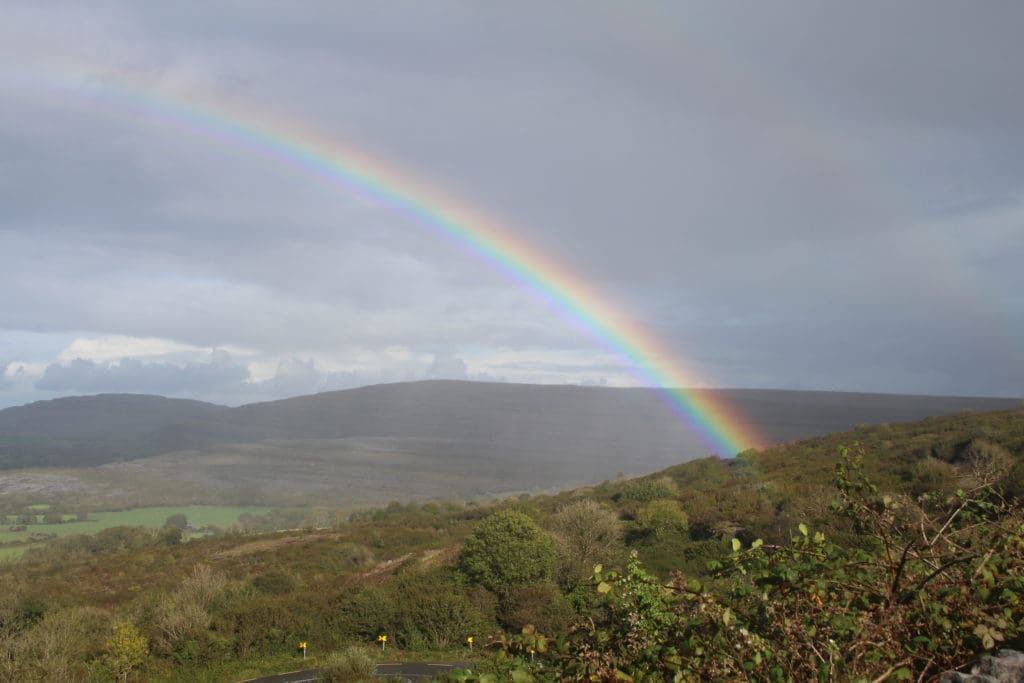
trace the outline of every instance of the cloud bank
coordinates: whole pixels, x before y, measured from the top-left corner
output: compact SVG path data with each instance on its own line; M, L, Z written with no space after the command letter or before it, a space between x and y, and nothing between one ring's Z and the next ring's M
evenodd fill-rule
M642 382L626 358L514 277L431 226L245 131L223 111L275 124L287 140L315 138L314 155L335 145L359 151L353 173L395 169L444 199L426 203L427 213L457 202L548 257L663 346L667 357L690 366L696 385L1024 396L1024 92L1017 86L1024 57L1024 8L1012 3L977 6L917 1L888 6L793 1L755 8L696 3L520 3L484 6L458 2L282 5L139 4L114 0L97 7L68 2L10 2L0 29L0 359L0 406L72 392L130 390L232 399L432 376L626 385Z

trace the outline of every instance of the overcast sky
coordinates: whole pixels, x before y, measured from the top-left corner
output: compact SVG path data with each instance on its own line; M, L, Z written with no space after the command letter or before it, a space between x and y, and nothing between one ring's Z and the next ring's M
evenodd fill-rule
M208 126L188 112L221 111L287 126L352 149L468 205L574 273L693 368L695 382L705 385L1024 397L1024 6L1020 2L664 3L642 2L44 2L6 1L0 26L0 407L69 394L139 392L239 403L388 381L434 377L625 386L639 382L629 364L497 269L378 201Z

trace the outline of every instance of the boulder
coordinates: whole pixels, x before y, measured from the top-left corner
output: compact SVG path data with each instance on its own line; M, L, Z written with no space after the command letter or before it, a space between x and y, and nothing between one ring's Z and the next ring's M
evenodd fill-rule
M940 683L1024 683L1024 653L1009 649L1000 649L993 655L983 655L971 669L970 673L964 673L952 671L943 673L939 679Z

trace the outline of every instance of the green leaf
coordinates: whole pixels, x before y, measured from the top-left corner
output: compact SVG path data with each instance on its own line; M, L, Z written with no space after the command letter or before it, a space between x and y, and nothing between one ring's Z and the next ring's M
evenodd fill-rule
M735 538L732 538L731 543L733 552L737 552L741 549L742 545L739 539Z
M808 536L808 528L805 523L801 523L797 526L800 532L804 537Z
M606 594L611 591L612 586L608 583L603 581L598 584L597 589L598 594Z
M763 539L757 538L759 539L754 540L751 546L752 549L756 549L762 546L763 544Z

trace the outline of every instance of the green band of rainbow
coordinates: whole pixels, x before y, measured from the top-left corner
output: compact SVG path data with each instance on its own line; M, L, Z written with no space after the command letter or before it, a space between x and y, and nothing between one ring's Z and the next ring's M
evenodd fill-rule
M260 153L274 161L281 162L372 198L410 221L458 245L510 277L602 345L624 359L639 380L657 389L676 413L692 426L712 451L726 457L764 442L726 402L700 390L685 387L703 384L651 334L610 305L595 288L549 256L516 237L514 231L469 206L431 188L388 163L315 132L263 114L258 117L236 105L228 105L208 97L182 97L112 79L109 74L88 74L73 79L77 86L103 90L171 120Z

